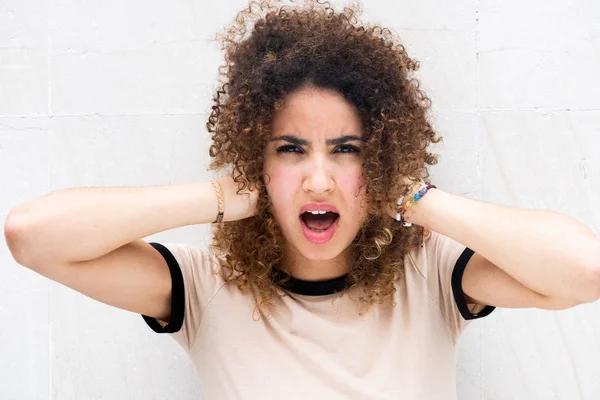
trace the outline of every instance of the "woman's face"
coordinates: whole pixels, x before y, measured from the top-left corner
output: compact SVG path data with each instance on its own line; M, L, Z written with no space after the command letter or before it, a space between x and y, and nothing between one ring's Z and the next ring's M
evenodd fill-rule
M321 261L338 258L351 243L366 218L365 203L361 208L361 201L365 199L362 172L362 135L361 122L356 108L335 91L304 87L286 96L284 107L276 111L272 123L272 137L265 149L264 172L267 191L273 204L274 217L280 226L290 251L308 260ZM323 209L331 211L331 206L338 217L333 213L314 216L300 215L307 209L312 211ZM326 229L334 219L332 227Z

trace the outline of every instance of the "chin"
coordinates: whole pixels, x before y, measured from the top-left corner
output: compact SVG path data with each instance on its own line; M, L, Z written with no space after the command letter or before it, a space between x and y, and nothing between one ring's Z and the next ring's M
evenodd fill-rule
M298 246L294 246L295 250L305 258L312 261L325 261L332 260L336 258L342 253L344 249L340 249L335 246L326 244L318 245L319 247L317 249L313 248L317 245L312 245L309 243L308 245Z

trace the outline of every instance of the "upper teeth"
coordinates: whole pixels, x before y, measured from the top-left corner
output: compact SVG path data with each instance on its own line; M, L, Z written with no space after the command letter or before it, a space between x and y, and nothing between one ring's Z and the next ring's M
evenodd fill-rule
M327 212L325 211L306 211L312 214L324 214Z

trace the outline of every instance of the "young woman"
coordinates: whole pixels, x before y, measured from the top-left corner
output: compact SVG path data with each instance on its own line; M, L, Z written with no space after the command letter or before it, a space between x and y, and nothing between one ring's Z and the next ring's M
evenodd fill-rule
M455 362L457 339L469 321L488 315L497 306L560 309L595 300L600 296L599 243L591 230L560 214L495 205L456 196L430 184L426 167L438 161L426 148L439 141L427 120L429 101L411 74L418 67L388 30L360 25L351 7L338 14L327 6L311 3L301 10L261 3L241 12L222 39L227 61L207 126L214 139L210 151L212 170L228 169L227 177L206 182L168 186L125 188L76 188L59 191L14 208L5 224L6 238L14 258L21 264L104 303L141 314L153 331L171 334L192 358L207 399L456 399ZM179 243L148 243L141 238L175 227L214 222L214 241L208 250Z

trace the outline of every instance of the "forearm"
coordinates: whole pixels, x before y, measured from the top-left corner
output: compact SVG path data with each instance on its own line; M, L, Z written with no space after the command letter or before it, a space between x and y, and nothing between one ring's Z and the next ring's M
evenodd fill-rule
M25 263L34 263L38 260L86 261L106 254L128 243L155 233L182 226L213 222L217 213L217 196L210 182L163 186L135 187L106 187L72 188L57 191L16 207L12 210L6 222L8 231L15 231L9 246L15 257Z
M487 259L528 288L546 296L577 299L584 298L591 298L598 293L598 279L594 276L593 261L598 255L599 241L591 230L577 221L564 215L551 211L522 209L478 201L434 189L429 192L415 205L413 210L406 213L407 220L447 236L467 246Z

